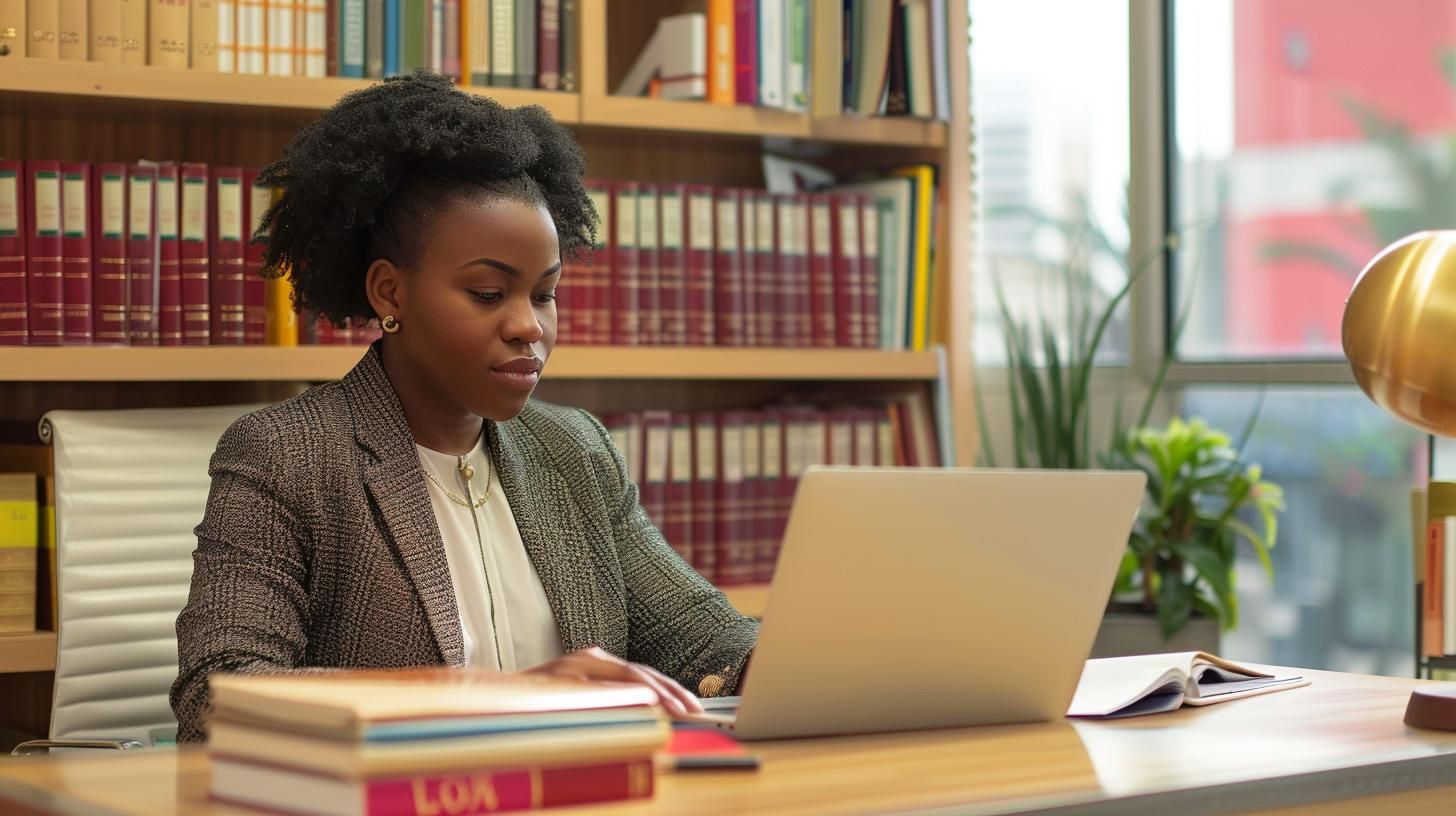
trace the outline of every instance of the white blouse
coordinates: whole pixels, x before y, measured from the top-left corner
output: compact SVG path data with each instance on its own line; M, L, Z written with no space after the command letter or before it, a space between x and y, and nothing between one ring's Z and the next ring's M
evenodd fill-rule
M517 671L541 665L564 654L559 632L539 577L526 551L509 505L485 449L483 435L466 459L474 471L467 498L466 481L458 466L459 457L416 445L421 465L427 476L426 484L445 549L462 628L466 665ZM472 505L480 499L489 481L486 503L474 509L451 500L446 491Z

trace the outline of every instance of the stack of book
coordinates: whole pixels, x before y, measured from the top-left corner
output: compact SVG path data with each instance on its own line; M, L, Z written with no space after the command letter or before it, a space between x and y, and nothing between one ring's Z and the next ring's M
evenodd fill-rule
M44 58L274 76L381 78L428 68L470 85L573 91L576 86L576 54L561 44L572 42L576 0L0 0L0 53Z
M669 543L698 572L719 587L767 582L771 579L799 479L810 465L861 466L938 466L940 460L929 403L923 394L914 392L879 407L843 406L827 410L806 406L776 407L758 411L676 412L657 410L606 415L603 421L625 461L632 481L638 486L641 506Z
M643 687L474 670L422 668L397 670L347 670L272 676L217 675L212 678L213 709L208 724L213 799L285 814L476 814L647 798L653 794L654 754L668 742L669 726L651 691Z

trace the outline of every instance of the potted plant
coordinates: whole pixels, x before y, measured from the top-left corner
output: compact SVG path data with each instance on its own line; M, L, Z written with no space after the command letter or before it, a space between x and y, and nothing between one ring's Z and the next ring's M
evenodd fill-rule
M1282 488L1264 479L1259 465L1246 462L1229 437L1197 418L1187 422L1175 418L1164 428L1142 428L1127 432L1101 460L1104 467L1142 470L1147 476L1146 502L1135 525L1115 584L1112 604L1093 651L1094 656L1164 651L1217 650L1219 631L1233 628L1239 620L1233 569L1240 540L1250 546L1272 579L1273 569L1269 554L1277 535L1277 515L1284 507ZM1254 525L1241 516L1249 510L1259 518ZM1155 615L1156 629L1147 624Z

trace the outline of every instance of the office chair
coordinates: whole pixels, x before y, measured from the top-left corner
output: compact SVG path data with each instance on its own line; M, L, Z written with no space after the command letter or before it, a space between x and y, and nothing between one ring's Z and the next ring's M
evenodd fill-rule
M135 748L175 741L176 726L167 695L177 672L175 621L188 596L195 539L193 530L202 517L210 484L206 467L219 437L236 418L260 406L226 406L201 408L50 412L41 421L41 438L52 446L55 480L59 639L49 739L24 742L11 753L22 756L55 748Z

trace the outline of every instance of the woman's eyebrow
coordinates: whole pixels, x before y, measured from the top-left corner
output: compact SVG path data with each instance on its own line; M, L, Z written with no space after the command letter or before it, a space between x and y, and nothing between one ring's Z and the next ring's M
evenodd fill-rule
M520 277L522 273L519 269L505 262L490 258L479 258L462 265L462 269L469 266L479 264L489 266L505 273L513 277ZM563 265L559 262L542 272L539 277L543 279L560 272Z

